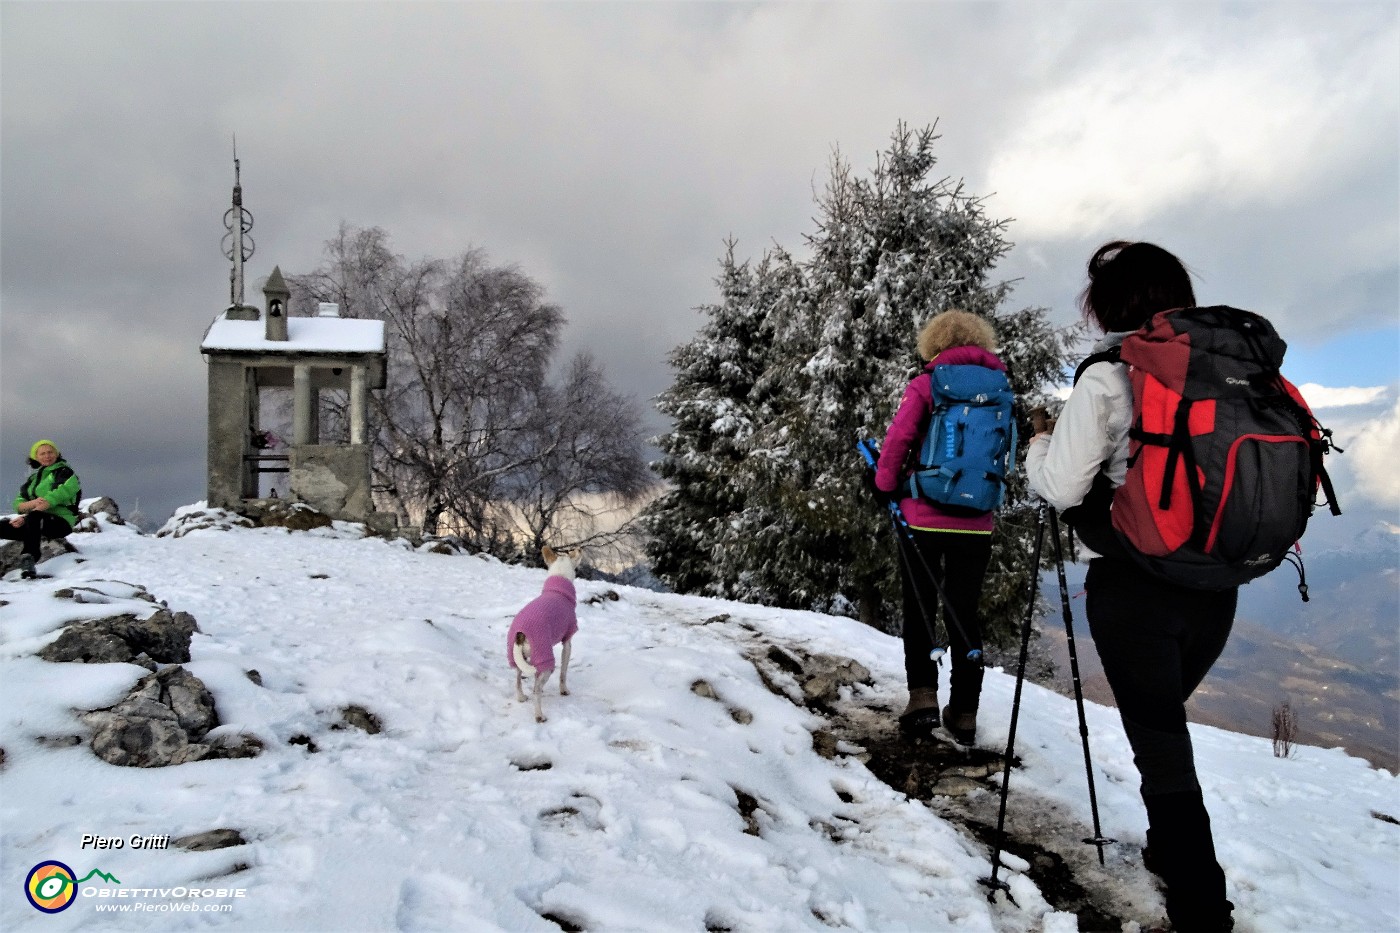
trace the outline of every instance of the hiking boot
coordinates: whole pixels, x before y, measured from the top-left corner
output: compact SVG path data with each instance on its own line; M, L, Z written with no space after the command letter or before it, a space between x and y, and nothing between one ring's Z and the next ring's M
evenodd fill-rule
M1148 839L1151 868L1164 881L1166 907L1173 929L1198 933L1220 933L1233 929L1232 904L1226 897L1225 876L1216 858L1209 819L1199 789L1143 796L1149 818Z
M918 738L929 738L940 725L940 720L936 688L911 688L910 699L905 711L898 717L899 729L907 736Z
M25 579L33 579L37 576L35 568L36 564L35 558L28 554L22 554L19 560L20 576Z
M1145 845L1142 850L1142 863L1145 870L1160 878L1162 873L1160 868L1156 863L1152 854L1150 845Z
M898 721L900 730L907 738L922 739L932 738L941 724L938 707L932 707L905 714L900 716Z
M976 740L976 712L966 713L956 713L952 711L951 705L943 708L943 716L944 726L957 743L966 746L974 745Z

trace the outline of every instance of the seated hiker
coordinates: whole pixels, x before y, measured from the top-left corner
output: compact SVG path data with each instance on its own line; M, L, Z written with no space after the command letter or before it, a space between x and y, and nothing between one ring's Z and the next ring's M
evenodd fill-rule
M76 521L79 499L81 495L79 477L62 458L54 442L41 439L30 448L28 463L34 470L22 485L13 503L17 516L0 523L0 538L22 541L23 551L19 565L23 577L32 578L40 555L41 541L63 538L70 534Z

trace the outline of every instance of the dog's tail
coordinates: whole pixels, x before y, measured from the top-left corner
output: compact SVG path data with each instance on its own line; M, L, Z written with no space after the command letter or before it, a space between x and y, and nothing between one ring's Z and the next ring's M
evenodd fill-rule
M524 632L516 632L513 648L513 655L517 668L525 674L532 676L537 673L536 668L530 664L527 656L528 642L527 637Z

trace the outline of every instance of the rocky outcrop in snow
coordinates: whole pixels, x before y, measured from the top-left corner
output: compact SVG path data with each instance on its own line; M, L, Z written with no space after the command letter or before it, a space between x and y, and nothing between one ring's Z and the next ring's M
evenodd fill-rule
M94 729L91 745L93 752L113 765L140 767L160 767L213 758L253 757L261 750L260 743L246 736L241 743L233 746L200 741L219 724L213 696L199 679L182 667L175 666L150 674L137 683L123 700L111 708L84 713L80 718Z
M219 724L214 697L200 679L180 665L189 662L192 635L200 630L194 616L159 605L143 619L135 612L72 622L37 653L41 659L56 663L135 663L153 672L141 679L115 706L79 714L79 719L94 730L89 744L96 755L113 765L140 767L160 767L213 758L249 757L258 754L262 746L257 739L245 735L231 744L205 739ZM83 604L115 604L127 609L155 602L146 590L126 584L110 583L57 590L53 596Z
M190 662L190 638L199 628L191 614L160 608L147 619L139 619L131 613L73 624L65 628L59 638L42 649L38 656L52 662L111 663L118 662L137 663L154 670L155 664L178 664Z

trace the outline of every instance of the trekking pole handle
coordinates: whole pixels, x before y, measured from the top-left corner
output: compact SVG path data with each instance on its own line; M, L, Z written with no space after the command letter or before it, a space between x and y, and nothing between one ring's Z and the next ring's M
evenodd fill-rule
M872 473L877 469L878 451L873 440L865 439L857 442L857 449L866 463L868 468ZM897 502L893 498L885 505L900 529L908 529L908 524Z

